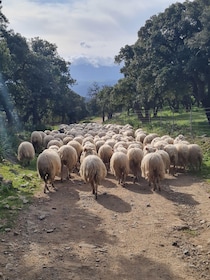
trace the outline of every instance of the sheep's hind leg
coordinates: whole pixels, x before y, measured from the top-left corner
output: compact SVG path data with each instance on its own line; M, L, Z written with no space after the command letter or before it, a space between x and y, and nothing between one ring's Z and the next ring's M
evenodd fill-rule
M98 186L99 185L95 184L95 199L97 199L97 192Z
M45 181L44 192L45 193L47 193L47 190L49 192L50 191L46 182Z
M57 191L57 188L55 187L53 181L51 184L53 189L56 191Z

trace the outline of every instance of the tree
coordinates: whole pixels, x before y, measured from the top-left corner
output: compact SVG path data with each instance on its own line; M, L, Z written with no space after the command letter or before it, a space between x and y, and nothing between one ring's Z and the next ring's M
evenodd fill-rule
M210 107L210 81L209 77L210 57L210 22L210 12L209 1L203 0L196 1L173 4L162 13L151 17L139 31L136 43L131 46L126 45L124 49L121 49L120 54L115 58L116 62L124 62L124 66L121 70L126 79L132 77L136 86L136 90L138 98L137 105L147 111L152 108L155 113L161 105L162 107L167 101L171 107L178 108L181 103L187 109L191 107L192 95L198 105L201 103L204 108ZM210 125L210 114L208 109L206 115Z

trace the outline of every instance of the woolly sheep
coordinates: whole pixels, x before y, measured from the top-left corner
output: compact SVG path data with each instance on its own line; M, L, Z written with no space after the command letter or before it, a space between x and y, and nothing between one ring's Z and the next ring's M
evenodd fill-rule
M155 133L151 133L147 135L146 135L145 139L144 137L143 146L144 146L148 144L151 144L152 140L157 137L159 136Z
M91 183L90 184L92 188L92 192L95 196L95 199L97 199L98 189L98 185L100 185L102 180L106 177L107 173L106 167L105 166L102 160L96 155L87 155L89 156L85 157L81 164L80 169L80 175L83 180L87 183Z
M202 161L203 157L202 151L199 145L197 144L189 144L188 147L188 162L189 166L195 170L200 170L201 168Z
M128 150L127 157L128 155L129 167L131 172L134 176L134 184L136 180L139 182L141 177L141 163L143 156L143 151L139 148L135 147L133 148L129 148Z
M49 141L47 145L47 149L48 148L53 145L55 145L59 147L60 148L63 144L64 143L60 140L58 139L53 139Z
M40 152L42 148L43 140L41 133L38 131L33 131L31 134L30 140L33 146L34 146L35 152L35 153L39 153Z
M17 159L25 166L29 165L31 160L35 157L35 151L34 147L32 143L27 141L22 141L18 147L17 155Z
M177 150L178 154L178 161L177 165L185 170L188 164L188 160L189 152L188 145L180 142L181 143L174 144Z
M113 150L111 146L107 144L104 144L99 148L98 153L99 157L101 158L105 165L108 171L110 168L110 160L113 153Z
M75 136L73 140L78 141L82 146L82 144L84 137L81 135L77 135L76 138Z
M172 144L169 144L164 147L164 152L165 150L168 154L170 159L170 165L172 165L172 170L169 171L173 174L175 173L175 169L177 165L178 161L178 152L176 146Z
M100 139L100 140L95 141L96 150L98 153L98 151L101 146L105 144L105 140Z
M67 143L69 144L66 145L69 145L75 148L77 152L78 157L78 161L80 157L83 150L83 148L81 144L77 141L75 140L73 140Z
M146 133L142 132L143 133L138 133L135 138L135 140L141 142L143 145L144 140L147 135Z
M170 158L167 152L163 150L156 150L156 153L160 154L164 163L165 167L165 172L168 173L170 172Z
M51 149L47 149L40 153L37 159L37 171L40 177L44 182L45 183L44 188L44 193L49 190L48 184L50 184L55 190L54 184L55 176L59 176L61 171L61 161L60 157L57 152L57 151Z
M126 178L129 172L129 163L127 155L125 153L118 151L120 152L114 152L110 160L110 169L111 171L117 179L119 184L121 184L123 187L125 184Z
M79 162L82 163L85 157L87 157L89 155L98 155L95 149L94 149L90 147L86 146L86 148L85 146L80 156L80 158Z
M69 136L67 136L63 138L63 144L65 145L72 140L73 140L73 137Z
M146 144L148 145L144 146L143 150L143 154L145 155L149 153L154 152L156 151L156 147L155 149L151 144Z
M114 147L114 152L124 152L122 153L127 154L127 149L121 145L117 146L115 149Z
M53 135L47 134L43 139L43 144L44 148L47 148L48 143L55 138L52 136Z
M129 144L127 149L134 148L138 148L142 150L143 148L143 144L140 142L131 142L133 143Z
M141 167L142 177L144 177L149 183L149 185L153 184L153 188L154 192L158 187L159 192L161 190L160 185L160 181L164 179L165 173L165 166L163 161L161 155L155 152L151 153L149 153L144 156L141 163Z
M166 145L168 145L168 143L164 140L158 140L160 141L156 141L153 145L154 148L161 150L163 150Z
M57 151L61 159L61 179L63 182L63 178L64 174L65 166L67 167L67 175L66 179L72 178L71 177L71 173L74 167L76 167L77 162L78 160L78 156L76 150L72 146L68 145L63 145Z

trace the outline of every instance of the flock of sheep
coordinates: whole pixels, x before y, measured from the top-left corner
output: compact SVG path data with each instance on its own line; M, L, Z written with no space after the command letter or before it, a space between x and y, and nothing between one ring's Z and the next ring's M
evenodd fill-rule
M81 177L85 182L91 185L93 193L97 199L97 190L102 181L106 177L108 172L111 172L115 177L120 185L124 186L128 175L132 174L134 178L134 183L143 177L153 186L153 190L160 189L160 183L164 178L166 173L170 173L174 175L178 168L184 170L188 167L200 170L203 156L201 148L196 144L192 144L185 140L184 136L180 135L175 138L165 135L161 137L154 133L147 133L140 128L136 130L130 125L123 125L88 123L80 124L61 125L58 130L32 131L30 141L24 141L19 145L17 158L21 163L28 164L37 155L37 171L40 177L44 182L44 192L49 191L49 186L54 187L54 181L56 176L60 177L61 181L71 178L71 174L74 170L78 170Z

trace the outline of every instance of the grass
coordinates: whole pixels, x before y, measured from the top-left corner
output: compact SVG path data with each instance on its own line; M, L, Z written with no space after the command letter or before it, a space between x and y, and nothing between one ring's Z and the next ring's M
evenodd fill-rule
M2 231L13 226L15 218L18 213L22 208L26 207L31 200L35 192L39 190L41 185L40 180L38 177L35 166L35 159L31 163L29 167L25 168L18 164L12 163L9 161L4 160L0 165L0 226L0 231Z

